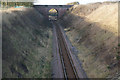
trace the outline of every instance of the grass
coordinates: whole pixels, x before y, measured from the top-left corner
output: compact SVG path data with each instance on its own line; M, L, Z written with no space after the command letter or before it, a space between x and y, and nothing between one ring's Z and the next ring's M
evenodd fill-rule
M120 43L118 43L119 48L120 47Z
M120 60L120 55L116 55L116 59L119 60Z
M119 37L114 34L114 30L112 31L111 31L107 28L111 28L114 26L115 29L115 25L107 25L109 24L102 25L102 21L101 23L99 20L96 22L97 19L100 19L98 18L95 18L95 21L93 21L92 22L93 17L103 16L101 18L101 19L106 20L102 18L108 15L104 14L101 15L97 12L94 14L92 12L94 12L94 10L90 11L91 8L93 8L98 5L94 4L92 4L93 7L82 8L78 8L82 6L81 5L74 7L73 8L72 12L70 12L64 16L60 22L64 26L65 26L66 33L73 45L74 46L79 50L79 53L77 55L78 57L82 62L83 67L86 72L88 76L88 77L95 78L104 78L109 76L113 76L115 73L117 68L116 64L114 65L113 63L116 63L117 61L115 58L115 57L119 59L119 58L118 54L116 57L117 49L112 49L118 46L120 46L120 44L117 44L117 37ZM94 15L92 15L92 16L88 14L86 15L87 12L85 12L85 16L81 15L82 14L83 14L85 10L87 10L87 9ZM111 4L111 7L115 8L117 7ZM106 6L103 4L100 6L98 6L98 8L99 10L99 7L102 7L102 5ZM103 8L103 14L105 12ZM89 5L85 5L83 6L88 6ZM95 12L96 11L97 11L97 8L96 8ZM72 29L71 28L71 27L75 27ZM114 15L113 17L115 17ZM69 30L70 28L71 30ZM112 63L112 66L111 64Z
M52 31L50 25L45 23L41 16L39 16L40 14L35 9L31 9L27 8L29 9L25 11L18 11L9 13L3 12L3 50L3 78L41 78L50 78L51 76L51 65L52 45ZM5 17L5 15L7 17L7 21ZM34 17L34 19L31 19L31 17ZM9 15L12 14L11 16ZM28 14L29 12L29 16Z

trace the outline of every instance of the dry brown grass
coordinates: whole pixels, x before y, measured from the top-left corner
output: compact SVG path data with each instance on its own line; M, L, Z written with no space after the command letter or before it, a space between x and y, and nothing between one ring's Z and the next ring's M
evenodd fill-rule
M3 78L42 78L47 78L51 77L51 65L50 67L52 48L51 49L52 43L52 34L51 29L48 23L44 21L44 17L37 11L33 8L24 8L16 9L10 8L12 9L3 10L2 13L2 38L3 42L2 46L3 52L2 50L3 62Z
M71 12L70 13L63 17L63 21L61 21L62 24L69 29L66 33L73 44L73 45L77 47L79 51L78 55L77 55L79 58L83 63L83 67L85 70L89 78L100 78L111 77L115 76L118 72L118 61L116 57L116 56L118 52L117 50L118 46L118 3L96 3L98 4L78 5L71 8Z

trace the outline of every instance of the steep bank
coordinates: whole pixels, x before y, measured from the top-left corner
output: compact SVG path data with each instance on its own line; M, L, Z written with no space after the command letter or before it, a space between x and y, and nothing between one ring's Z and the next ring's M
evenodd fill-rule
M97 3L85 5L76 5L72 7L62 19L60 22L65 28L67 34L69 38L72 43L79 51L77 55L80 60L81 60L83 64L83 68L84 68L89 78L103 78L110 77L119 76L118 67L118 62L120 59L118 55L119 53L117 49L118 49L118 3L114 2L105 2L103 3Z
M50 67L52 48L52 33L50 25L38 11L35 10L37 9L31 8L20 8L14 9L16 8L10 8L12 9L4 10L2 12L2 50L3 74L3 78L18 78L16 77L23 78L47 78L51 77L51 67Z

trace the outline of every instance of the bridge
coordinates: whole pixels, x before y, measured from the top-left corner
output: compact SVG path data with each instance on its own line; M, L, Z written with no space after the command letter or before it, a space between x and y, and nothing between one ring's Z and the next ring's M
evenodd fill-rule
M64 13L68 10L70 10L68 9L74 5L34 5L33 7L35 8L42 14L47 18L49 18L49 10L53 8L57 10L58 14L58 18L59 18L64 15Z

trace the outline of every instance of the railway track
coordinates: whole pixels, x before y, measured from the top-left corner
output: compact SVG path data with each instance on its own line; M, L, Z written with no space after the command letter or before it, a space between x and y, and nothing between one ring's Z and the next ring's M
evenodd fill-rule
M59 53L61 61L62 67L64 73L62 74L64 74L64 78L67 80L72 79L70 78L74 78L76 80L80 79L79 78L75 67L72 59L69 51L65 40L63 36L62 32L59 25L58 26L56 22L53 22L53 23L55 26L57 37L58 41Z

